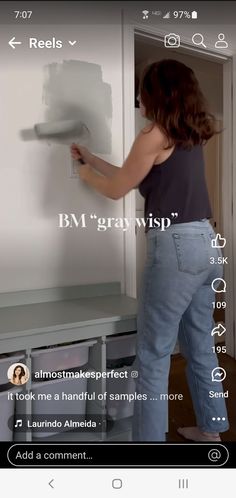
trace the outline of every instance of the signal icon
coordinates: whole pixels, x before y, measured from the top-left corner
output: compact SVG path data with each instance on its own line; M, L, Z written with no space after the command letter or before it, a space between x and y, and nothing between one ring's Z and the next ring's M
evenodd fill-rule
M170 17L170 12L167 12L163 17L163 19L169 19Z

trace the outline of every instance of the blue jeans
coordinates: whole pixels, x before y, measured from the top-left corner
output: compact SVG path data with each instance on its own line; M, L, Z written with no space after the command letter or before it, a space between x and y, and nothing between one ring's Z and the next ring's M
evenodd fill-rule
M213 279L223 277L223 269L221 264L210 264L210 257L222 256L221 249L211 248L211 240L215 237L215 233L208 219L194 222L171 225L165 232L154 228L147 231L147 256L139 300L137 323L137 354L135 362L138 375L136 391L140 399L135 401L133 423L133 441L165 441L168 413L168 402L163 395L168 393L168 381L170 365L170 356L174 350L177 339L179 340L180 351L187 361L186 373L195 413L197 425L204 432L223 432L229 428L224 397L209 397L209 391L223 392L222 382L212 382L211 371L218 366L218 359L212 348L214 344L214 337L210 334L214 326L213 315L213 303L217 295L211 287ZM225 420L217 421L218 417ZM178 391L181 393L181 384Z

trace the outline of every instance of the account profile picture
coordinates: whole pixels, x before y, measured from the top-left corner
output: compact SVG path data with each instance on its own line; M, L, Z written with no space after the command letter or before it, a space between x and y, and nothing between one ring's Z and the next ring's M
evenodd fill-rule
M28 367L25 364L21 363L13 363L9 368L7 372L8 381L15 385L24 385L29 380L30 374Z

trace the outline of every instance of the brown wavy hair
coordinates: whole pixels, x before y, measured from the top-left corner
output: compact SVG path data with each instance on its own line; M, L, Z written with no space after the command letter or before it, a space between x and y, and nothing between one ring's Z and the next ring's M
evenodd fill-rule
M139 92L142 103L145 106L146 118L157 124L165 134L168 140L168 144L167 149L175 145L180 145L186 148L190 148L195 145L206 143L213 135L220 132L217 128L217 122L215 117L209 112L207 102L202 92L197 79L192 69L177 60L167 59L149 64L144 70L139 85Z

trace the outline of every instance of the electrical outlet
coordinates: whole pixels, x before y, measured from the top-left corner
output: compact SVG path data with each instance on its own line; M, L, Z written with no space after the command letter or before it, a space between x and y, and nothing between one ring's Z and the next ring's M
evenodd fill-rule
M78 178L79 176L79 172L78 172L80 165L80 164L77 160L73 160L72 158L70 166L70 178Z

